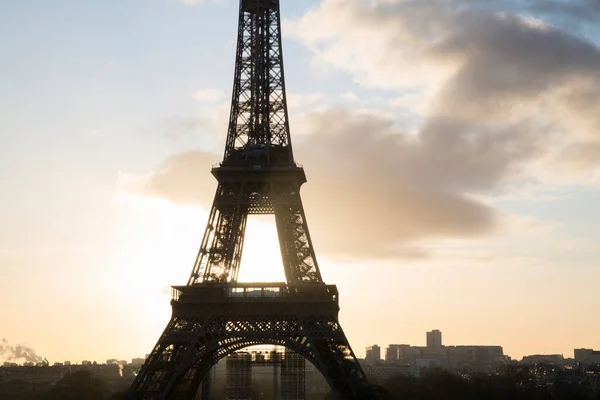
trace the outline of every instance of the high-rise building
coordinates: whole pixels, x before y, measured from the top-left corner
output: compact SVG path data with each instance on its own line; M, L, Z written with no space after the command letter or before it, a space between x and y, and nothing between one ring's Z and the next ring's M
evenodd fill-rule
M438 348L442 347L442 335L441 331L437 330L433 330L431 331L426 333L426 346L429 347L434 348Z
M582 363L600 363L600 351L591 349L575 349L574 352L575 361Z
M371 365L379 363L381 359L381 350L380 346L376 345L371 345L373 346L368 346L366 349L366 353L365 360L367 364L371 364Z
M398 361L399 355L399 349L400 345L395 344L391 344L386 348L385 355L385 359L386 363L393 363Z

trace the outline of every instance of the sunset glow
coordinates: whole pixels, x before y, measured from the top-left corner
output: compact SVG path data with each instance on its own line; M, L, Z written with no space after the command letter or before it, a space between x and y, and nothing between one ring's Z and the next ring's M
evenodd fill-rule
M544 3L519 1L281 0L288 99L295 160L304 166L308 180L301 192L311 236L325 283L339 285L340 321L358 357L364 355L366 345L400 343L423 344L426 330L442 329L446 344L500 345L514 359L529 354L561 354L572 358L574 348L600 348L600 205L600 13L586 1ZM151 350L170 317L171 286L187 283L202 239L217 183L210 171L222 158L230 110L238 0L204 1L167 0L39 1L9 0L0 4L0 47L4 49L0 99L0 339L27 345L52 362L141 358ZM273 216L249 217L239 281L285 281Z

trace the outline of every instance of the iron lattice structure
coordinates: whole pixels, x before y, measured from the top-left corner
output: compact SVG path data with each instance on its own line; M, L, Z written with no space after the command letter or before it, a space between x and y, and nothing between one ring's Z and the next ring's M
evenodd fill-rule
M219 183L203 239L187 285L173 287L172 317L127 394L126 399L193 399L211 367L224 357L249 346L266 344L283 346L296 352L315 365L327 380L338 399L367 399L374 398L363 371L357 361L338 320L338 293L336 287L323 283L313 248L300 195L300 186L307 181L303 168L294 161L288 119L281 41L279 0L241 0L235 74L229 127L223 161L211 171ZM274 214L286 279L285 283L237 283L247 219L249 214ZM209 390L203 390L202 397L207 397Z

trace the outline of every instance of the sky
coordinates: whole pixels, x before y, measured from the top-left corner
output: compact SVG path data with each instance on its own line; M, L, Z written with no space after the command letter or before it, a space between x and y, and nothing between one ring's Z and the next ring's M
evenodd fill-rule
M595 0L302 0L282 0L283 46L294 152L309 177L301 193L324 281L339 285L342 325L358 357L371 343L424 345L426 330L441 329L445 344L501 345L512 358L541 353L572 357L574 348L600 348L600 263L600 111L600 4ZM0 266L0 339L32 348L51 362L134 358L148 354L170 318L170 286L187 282L204 229L216 182L208 171L222 156L232 86L238 3L234 0L155 0L55 1L9 0L0 3ZM239 280L275 281L284 279L272 217L251 217Z

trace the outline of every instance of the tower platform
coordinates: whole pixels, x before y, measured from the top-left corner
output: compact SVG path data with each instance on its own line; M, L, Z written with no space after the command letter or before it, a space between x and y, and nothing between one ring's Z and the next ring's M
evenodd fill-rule
M184 314L188 316L214 314L224 316L257 315L269 316L284 315L288 314L296 316L307 315L337 315L339 311L338 296L338 291L335 285L316 284L312 283L297 285L289 285L283 282L267 283L261 282L259 283L202 283L190 286L173 286L171 302L174 314Z

